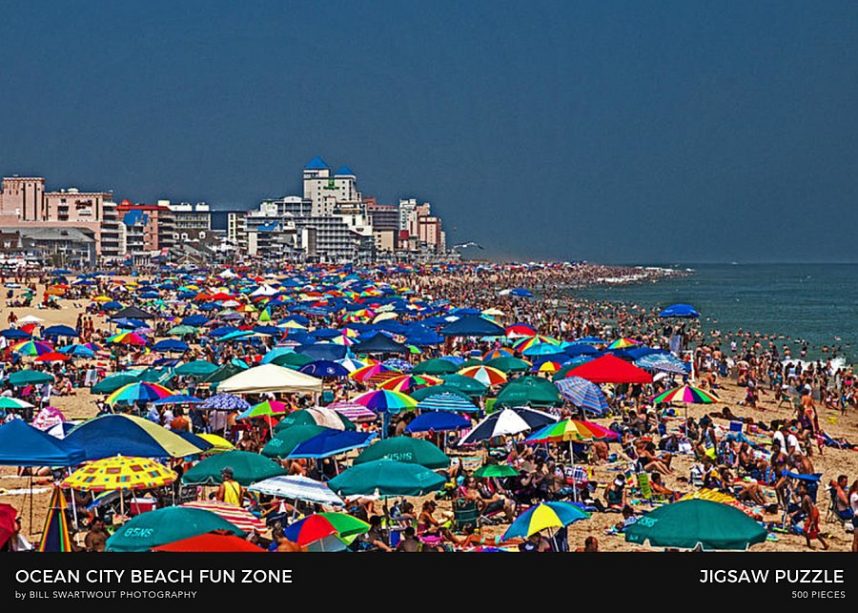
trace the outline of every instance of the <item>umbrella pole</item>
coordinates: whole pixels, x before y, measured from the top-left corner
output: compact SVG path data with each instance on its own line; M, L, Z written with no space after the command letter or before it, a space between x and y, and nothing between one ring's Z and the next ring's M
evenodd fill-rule
M34 495L32 486L33 482L32 475L32 467L30 468L29 485L30 504L29 521L29 530L30 534L34 534L33 525L33 512L34 514L33 503Z
M74 490L70 488L70 495L73 513L73 521L75 530L79 530L79 525L75 497Z
M575 478L575 472L574 470L575 466L573 450L573 443L570 439L569 443L570 463L572 467L572 476L573 498L573 502L578 502L577 490L577 486Z

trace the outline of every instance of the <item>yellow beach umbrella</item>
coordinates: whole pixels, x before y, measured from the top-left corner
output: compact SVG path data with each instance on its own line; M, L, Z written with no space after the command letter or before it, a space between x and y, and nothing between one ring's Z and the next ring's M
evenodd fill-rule
M86 491L100 492L105 491L151 489L171 485L177 478L177 474L166 467L148 458L117 456L94 461L87 464L73 473L62 482L62 487Z
M213 445L212 449L206 451L210 453L217 453L230 451L235 449L234 445L224 438L214 434L203 433L198 436Z

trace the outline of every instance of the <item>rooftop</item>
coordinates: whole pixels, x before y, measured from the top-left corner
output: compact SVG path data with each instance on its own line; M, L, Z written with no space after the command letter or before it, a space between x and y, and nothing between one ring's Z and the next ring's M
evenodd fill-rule
M325 170L330 168L326 162L320 156L316 156L305 165L304 170Z

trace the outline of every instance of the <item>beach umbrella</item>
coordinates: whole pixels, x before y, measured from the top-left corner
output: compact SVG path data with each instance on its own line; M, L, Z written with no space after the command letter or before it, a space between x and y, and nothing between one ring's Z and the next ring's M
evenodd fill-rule
M181 457L195 455L204 451L163 427L146 419L130 415L109 414L90 419L75 427L65 438L65 442L76 445L84 450L86 460L95 460L118 455L133 457L148 457L152 458Z
M449 467L450 459L440 448L426 440L413 438L406 436L396 436L376 442L366 449L354 460L353 464L357 465L384 459L407 463L419 464L428 468L437 469L444 469Z
M561 396L576 406L601 416L609 409L605 395L598 385L585 379L579 377L571 376L554 382Z
M540 373L553 374L557 372L562 368L562 364L559 362L550 360L546 360L539 363L534 364L531 370L533 372Z
M559 345L544 343L539 344L535 344L523 350L522 354L529 357L540 357L545 358L548 356L556 357L560 359L567 357Z
M358 369L349 374L349 378L364 383L369 382L370 379L386 373L391 374L391 376L402 374L401 371L396 370L380 363L374 363Z
M497 357L490 359L484 363L486 367L494 368L505 373L516 372L525 372L530 369L531 363L525 360L508 355L501 357Z
M444 386L458 390L470 397L486 395L489 391L488 386L473 378L459 374L448 375L443 377L444 381Z
M446 392L439 394L434 394L423 399L418 402L417 407L420 411L449 412L475 412L479 411L479 407L472 403L467 397L460 394Z
M396 357L392 358L388 358L381 363L392 370L397 371L404 373L409 373L413 370L413 366L408 362L401 358Z
M167 334L173 336L180 336L193 335L198 333L198 328L188 325L179 325L173 327L168 330ZM156 346L161 343L166 341L162 341L156 344Z
M321 378L341 378L349 376L350 372L346 367L336 362L327 360L316 360L299 367L299 372Z
M54 351L54 352L45 353L36 358L35 362L43 363L64 362L71 360L71 356L58 352Z
M55 325L44 329L41 335L45 338L68 337L75 338L79 336L77 331L72 327L65 325Z
M434 376L426 375L403 374L387 379L377 386L381 389L391 390L406 393L422 388L442 384L443 380Z
M19 329L10 328L0 331L0 336L2 336L9 340L18 340L29 339L31 338L31 334Z
M371 433L325 429L325 430L312 438L300 443L286 456L291 459L304 458L319 459L342 454L352 450L368 446L378 433Z
M524 338L536 336L537 332L533 327L528 324L519 322L506 327L505 331L507 338Z
M232 394L220 393L203 400L205 401L198 407L207 410L238 411L243 411L248 409L252 406L241 397Z
M200 404L203 400L194 396L183 394L174 394L152 401L155 406L167 405Z
M367 362L359 360L350 356L346 356L346 357L336 362L342 366L350 373L367 366Z
M701 315L692 305L679 303L678 304L674 304L667 307L659 313L659 317L664 318L697 318Z
M165 387L156 383L148 382L135 382L122 387L108 395L105 402L111 406L118 404L126 404L130 405L140 402L152 402L159 399L174 395L172 391Z
M275 427L275 431L280 431L286 428L297 425L316 425L340 431L347 430L353 431L357 428L348 418L332 409L330 407L321 408L323 407L312 408L295 411L284 417ZM360 405L356 405L366 410L369 410Z
M209 433L202 433L197 436L213 447L206 451L217 452L221 452L234 450L235 448L233 444L224 438L218 435Z
M651 370L684 376L690 374L691 370L691 364L684 361L669 353L656 353L647 355L635 360L635 365L639 367Z
M514 344L515 351L522 353L532 348L547 345L555 348L554 351L560 351L561 342L557 339L543 335L535 335L524 338Z
M265 521L254 515L245 508L231 504L217 501L205 500L207 501L198 500L184 503L181 506L185 508L194 508L212 512L235 526L246 533L257 532L265 532L267 528Z
M328 482L329 488L340 496L376 495L381 496L421 496L441 489L446 481L444 477L418 464L383 459L369 462L350 467Z
M505 478L518 476L519 472L518 470L511 466L506 464L487 464L474 471L473 476L476 478Z
M285 474L285 470L277 463L264 456L254 453L236 450L217 454L204 459L187 471L182 477L182 483L210 485L222 483L222 472L224 468L231 468L236 481L245 486L270 477Z
M19 399L14 398L10 396L0 396L0 409L21 409L32 408L35 406L30 403L26 401Z
M555 386L548 380L540 377L526 376L511 381L500 390L496 400L495 406L521 406L525 405L548 406L557 406L562 404L561 396Z
M664 392L653 399L654 404L681 402L688 404L710 404L720 402L720 399L713 393L688 385L683 385Z
M466 315L453 322L443 326L440 330L441 335L450 337L457 336L492 337L505 335L505 331L502 327L487 319L477 315Z
M449 360L444 358L435 358L418 363L412 370L412 374L443 375L456 373L459 368L456 364Z
M442 410L443 411L431 411L425 412L414 419L406 426L405 431L410 433L417 432L441 432L468 428L472 425L469 420L456 413ZM418 409L420 408L420 404L418 404Z
M120 373L105 377L104 379L92 386L91 391L94 394L109 394L116 391L121 388L137 381L140 373L130 374L132 373Z
M106 551L132 552L146 551L158 546L179 541L211 532L223 531L240 536L244 536L243 532L233 525L212 512L199 509L180 507L165 507L137 515L121 527L107 540Z
M43 383L51 383L54 379L54 375L38 370L19 370L9 375L9 382L14 387L23 387L26 385L39 385Z
M459 441L459 445L466 445L492 439L501 436L516 434L546 425L558 421L555 416L532 409L523 408L506 409L493 413L481 421L464 437Z
M293 425L276 432L275 436L273 436L263 448L261 452L264 455L270 457L286 457L299 444L304 441L312 438L329 429L316 425Z
M42 431L46 431L49 430L58 424L61 424L67 421L64 414L58 408L51 406L44 406L33 419L32 426Z
M623 337L612 342L608 345L608 349L614 350L617 349L621 349L632 348L637 346L641 343L639 341L627 337Z
M268 416L285 414L288 410L288 406L281 402L274 400L267 400L252 406L237 416L239 420Z
M488 361L494 359L506 357L514 357L514 350L508 347L497 347L486 352L482 357L484 361Z
M357 343L352 346L352 352L356 354L383 353L381 354L394 353L408 353L408 348L402 343L397 342L382 332L376 332L367 338Z
M317 550L322 551L343 550L350 539L369 531L371 525L348 514L335 512L327 512L311 515L290 525L284 531L284 538L303 547L309 547L313 545L320 545Z
M248 369L247 366L243 366L234 360L219 367L216 371L205 377L200 381L203 383L208 383L213 384L212 387L214 389L218 383L230 378L235 375Z
M61 487L84 491L98 492L120 490L135 490L160 488L171 484L177 479L177 474L163 465L148 458L116 456L105 458L87 463L73 473L62 482Z
M581 520L587 519L591 516L574 504L556 501L542 502L530 508L514 520L502 537L505 541L512 538L527 538L536 533L548 529L559 529Z
M160 552L181 553L266 553L266 551L243 538L230 534L206 533L154 547L150 551Z
M374 411L378 413L386 412L395 414L405 410L410 410L415 408L418 402L404 393L387 390L374 390L362 394L353 399L354 402Z
M29 340L13 345L12 347L12 351L21 355L32 356L38 356L49 353L54 351L53 346L49 343L42 341L37 341Z
M112 336L107 339L107 343L135 346L145 346L147 341L144 337L134 332L124 332Z
M583 364L569 371L566 376L577 376L595 383L652 383L652 376L647 372L626 361L609 354L606 354Z
M210 375L218 370L218 366L205 360L194 360L194 361L183 364L175 369L175 374L182 376L204 377Z
M159 341L152 346L152 350L157 352L164 353L174 352L181 353L188 351L189 345L185 342L174 339L166 339Z
M267 362L280 366L291 368L297 370L304 366L313 362L314 360L312 357L290 351L276 356Z
M642 544L648 543L655 547L690 549L699 548L706 550L746 550L752 545L765 542L767 538L767 530L739 509L723 503L694 499L661 506L641 517L633 524L624 529L625 538L627 542Z
M84 449L73 441L66 439L58 439L19 419L14 419L0 426L0 465L28 467L33 466L75 466L81 464L86 458Z
M255 483L248 487L249 491L285 499L301 500L312 503L334 506L344 506L344 501L331 491L327 484L322 482L298 475L272 477Z
M613 440L617 438L617 433L593 423L570 419L566 419L543 427L536 431L527 438L527 442L532 443L583 442L608 438L607 439Z
M471 378L489 387L502 384L507 382L507 376L500 370L482 365L466 367L460 370L459 374L466 377ZM450 382L445 379L445 382Z
M60 348L59 351L64 354L76 357L90 358L94 358L96 354L95 350L82 344L73 344L75 345L70 345Z

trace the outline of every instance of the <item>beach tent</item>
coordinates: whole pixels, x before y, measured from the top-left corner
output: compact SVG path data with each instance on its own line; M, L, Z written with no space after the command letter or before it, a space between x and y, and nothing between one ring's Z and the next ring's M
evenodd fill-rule
M652 383L652 377L648 372L612 355L607 354L579 366L569 371L566 377L573 376L580 377L594 383Z
M65 441L75 444L84 449L86 460L94 460L118 455L140 457L181 457L198 454L204 451L163 427L145 419L129 415L104 415L89 420L79 425L66 437Z
M0 426L0 465L23 466L74 466L82 463L87 459L84 449L77 443L68 439L57 439L49 434L29 425L22 420L16 419Z
M700 314L692 305L679 303L671 305L666 308L659 313L659 317L664 318L668 318L672 317L679 318L699 318Z
M290 369L272 364L265 364L241 372L219 383L217 391L240 394L245 393L259 394L269 392L294 393L298 392L313 393L322 393L322 380Z
M138 515L122 526L107 540L106 551L131 552L141 552L162 545L217 531L223 531L243 537L244 533L235 526L212 512L200 509L181 507L167 507Z
M693 499L662 506L639 518L637 522L624 529L626 542L641 544L648 542L651 546L687 549L701 548L705 550L744 550L755 544L767 541L767 530L736 507L725 504L706 500Z

